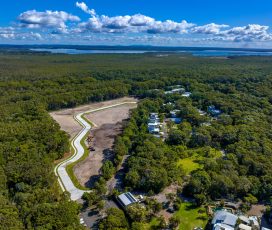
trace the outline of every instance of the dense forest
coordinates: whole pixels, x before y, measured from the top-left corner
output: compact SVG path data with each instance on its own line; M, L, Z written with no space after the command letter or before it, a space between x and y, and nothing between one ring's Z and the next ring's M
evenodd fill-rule
M192 172L184 190L185 195L193 196L201 202L205 200L225 197L246 199L254 197L260 201L271 201L272 191L272 67L272 57L239 57L226 59L212 58L200 58L172 54L168 56L159 56L155 54L134 55L60 55L38 54L6 54L0 56L0 134L0 229L81 229L77 215L80 207L75 203L69 201L66 195L61 193L53 172L54 160L59 159L69 148L68 137L50 117L47 111L76 106L90 102L117 98L126 95L134 95L144 99L133 113L132 117L122 136L117 139L115 149L117 154L114 164L120 163L121 156L127 153L132 154L129 159L125 183L127 187L152 193L157 193L172 182L184 180L186 173L176 162L196 154L200 167ZM168 139L164 142L147 134L147 123L149 112L167 113L172 109L161 105L170 102L175 103L184 120L176 129L171 130ZM209 105L214 105L223 112L220 116L208 126L201 125L204 121L197 112L197 108L206 111ZM162 90L174 84L182 85L193 94L188 99L175 95L164 95ZM213 150L219 150L224 153L222 157L214 156Z

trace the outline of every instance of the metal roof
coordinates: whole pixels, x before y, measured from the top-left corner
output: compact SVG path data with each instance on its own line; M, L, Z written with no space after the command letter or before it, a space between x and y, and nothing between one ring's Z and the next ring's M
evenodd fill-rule
M216 224L215 226L214 224L213 230L234 230L234 228L228 225L222 224Z
M238 218L237 216L233 214L226 211L225 211L221 210L223 211L218 211L216 212L214 217L212 221L212 223L213 225L219 223L225 224L231 226L235 226Z
M124 193L118 196L118 200L122 203L120 204L125 207L131 204L136 203L139 201L129 192L125 193Z

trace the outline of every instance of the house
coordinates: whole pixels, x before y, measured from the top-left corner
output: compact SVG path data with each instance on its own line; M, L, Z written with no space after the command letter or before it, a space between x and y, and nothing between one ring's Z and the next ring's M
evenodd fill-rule
M135 203L138 203L139 202L138 199L137 199L129 192L125 193L124 193L118 196L117 195L117 200L122 207L125 208L126 208L131 205Z
M219 109L215 109L217 108L213 105L212 105L208 107L208 113L209 113L213 116L218 116L222 113L221 112Z
M160 125L158 113L150 113L149 118L148 129L149 133L154 134L159 134L160 130Z
M213 230L234 230L235 226L237 222L238 218L237 216L229 212L222 210L221 211L217 211L214 216L213 221L212 219Z
M160 131L160 126L159 128L160 123L156 122L152 123L148 123L148 129L149 133L154 134L158 134Z

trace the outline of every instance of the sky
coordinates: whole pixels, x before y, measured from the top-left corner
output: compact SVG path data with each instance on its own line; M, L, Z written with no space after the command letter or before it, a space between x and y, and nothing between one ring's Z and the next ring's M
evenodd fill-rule
M86 0L82 1L64 0L14 0L2 1L0 11L0 44L55 44L110 45L145 45L168 46L190 46L229 47L272 48L272 0L266 0L189 0L125 0Z

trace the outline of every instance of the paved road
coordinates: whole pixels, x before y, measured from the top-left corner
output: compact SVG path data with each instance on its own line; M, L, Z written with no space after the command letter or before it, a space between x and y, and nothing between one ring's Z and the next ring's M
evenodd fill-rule
M84 154L84 149L80 142L84 136L88 133L91 128L91 125L85 121L82 117L83 113L79 113L81 114L77 114L74 118L83 128L75 137L72 141L72 146L74 150L74 152L73 156L56 166L55 171L56 175L59 176L58 180L61 186L63 191L67 191L69 192L71 196L71 200L76 200L80 199L83 194L87 190L83 190L76 188L69 176L66 170L66 166L76 161L81 158Z
M87 190L83 190L76 188L69 176L66 170L66 166L80 159L84 154L84 149L80 142L84 136L88 133L91 128L90 124L84 120L82 116L85 114L107 109L125 104L134 104L137 102L123 102L125 103L120 103L113 105L104 107L97 109L86 111L87 112L77 114L74 118L83 128L82 129L74 138L71 143L74 150L74 152L73 156L72 156L66 160L58 164L55 168L55 173L58 178L59 183L63 191L67 191L70 193L71 199L75 201L80 199L84 192L89 191Z

